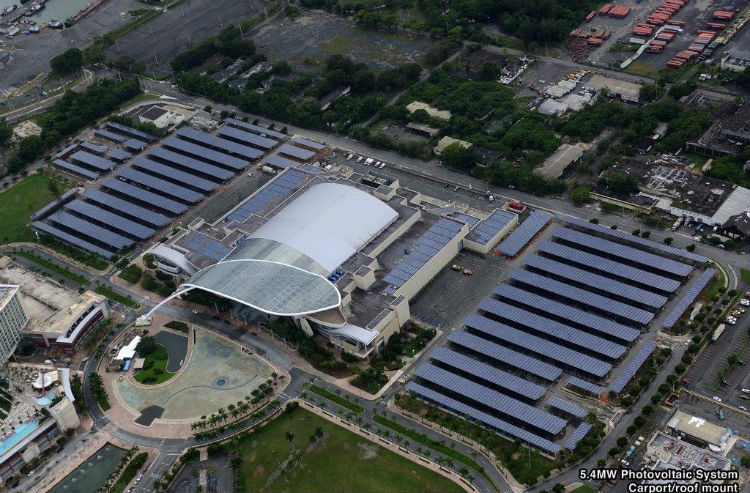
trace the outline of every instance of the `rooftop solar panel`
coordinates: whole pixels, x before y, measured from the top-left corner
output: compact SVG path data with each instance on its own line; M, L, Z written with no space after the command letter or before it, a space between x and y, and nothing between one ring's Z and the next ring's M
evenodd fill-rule
M201 173L210 176L214 179L223 182L228 180L235 176L235 173L200 160L185 156L184 155L161 148L152 148L149 152L149 157L158 159L169 163L178 167Z
M308 160L314 156L315 152L288 144L284 144L278 148L278 153L287 155L304 161Z
M495 295L530 306L536 312L545 312L575 323L597 332L610 335L622 341L631 342L640 335L640 331L608 319L567 305L506 284L501 284L494 289Z
M564 412L570 415L579 418L584 418L587 414L586 410L568 401L558 398L552 395L547 402L547 406Z
M133 240L84 220L63 211L58 211L50 216L49 220L61 226L69 228L86 237L92 240L101 242L113 247L114 250L118 250L134 244Z
M538 248L540 251L571 262L586 269L590 269L634 282L644 287L670 293L676 291L681 282L669 278L596 255L585 252L557 243L546 241L540 244Z
M242 170L248 166L249 162L221 152L174 137L168 137L161 142L162 146L184 154L188 154L203 161L209 161L219 166L232 169L236 172Z
M273 167L282 169L291 168L299 166L299 163L282 157L278 155L270 155L265 157L265 162L266 164Z
M611 390L619 394L633 377L645 362L649 356L653 353L656 348L656 343L652 341L648 341L643 346L636 354L613 383L611 386Z
M628 319L639 324L646 324L652 320L653 314L647 311L577 287L525 270L517 270L511 273L510 279L570 300L575 304L585 305L593 308L600 312L604 312Z
M109 128L139 139L148 142L152 142L156 140L156 137L150 134L120 123L111 121L107 121L105 125Z
M529 268L537 269L546 273L561 277L577 283L645 305L657 309L662 307L667 302L667 297L604 276L586 271L539 255L527 255L524 260L525 265Z
M486 244L493 238L512 221L517 218L516 214L499 209L497 209L486 219L478 223L472 230L476 235L475 241L481 244Z
M518 439L548 453L555 454L561 450L561 447L553 442L488 414L435 391L414 382L407 382L406 391L412 391L429 401L449 409L462 416L468 416L483 423L488 426L493 428L503 435L514 439Z
M99 174L78 166L59 159L53 161L54 166L58 167L62 169L78 175L91 180L94 180L98 178Z
M570 387L585 391L597 397L602 395L604 388L586 381L574 376L570 376L567 380L566 385Z
M497 344L462 330L450 334L448 339L451 343L484 355L495 361L500 362L546 380L552 382L559 378L563 371L555 366Z
M561 240L567 241L609 256L613 256L656 270L679 276L686 276L693 270L692 266L634 248L560 226L553 231L553 235Z
M222 151L245 159L254 160L262 156L263 152L257 149L214 136L210 134L187 127L184 127L177 130L177 134L180 138L189 140L218 149Z
M306 175L300 171L293 169L289 169L276 177L263 188L225 217L225 222L235 221L239 222L243 221L253 214L257 214L270 204L275 204L290 196L295 188L303 181Z
M592 428L592 425L586 422L581 422L578 426L568 438L565 442L564 446L568 450L574 450L578 444Z
M93 154L83 151L79 151L70 156L70 160L74 161L74 164L82 164L103 171L108 171L114 167L115 163L109 160Z
M114 253L110 251L84 240L77 236L68 233L53 226L42 222L36 221L31 225L36 229L45 233L50 234L60 239L92 253L98 254L110 260L114 255Z
M180 242L181 246L217 262L222 260L232 251L221 242L202 233L195 231L189 234Z
M473 401L492 408L497 412L554 435L560 432L566 426L566 421L540 409L507 396L475 382L427 363L419 366L415 372L415 376L449 391L453 392Z
M463 324L470 328L543 357L547 360L555 361L597 377L603 377L611 370L612 365L597 359L539 337L534 336L501 323L494 321L475 313L468 315Z
M165 216L116 197L97 190L87 190L84 196L87 199L118 211L119 214L138 219L151 225L158 228L165 226L171 222L169 218Z
M479 303L478 308L514 323L525 327L522 331L541 333L567 345L574 345L586 351L591 351L613 359L618 359L627 351L626 347L588 333L560 323L532 312L489 298Z
M190 203L196 203L203 199L205 195L199 192L194 191L167 181L152 176L132 168L122 168L117 172L116 176L122 177L149 188L154 191L158 191L163 194Z
M551 221L552 217L550 214L536 210L530 213L529 217L520 224L505 240L501 242L498 248L504 254L511 257L515 256Z
M78 213L100 222L108 225L112 228L141 240L145 240L154 234L155 230L142 225L131 220L105 210L97 206L79 200L75 200L66 205L67 209Z
M153 174L170 179L197 189L203 192L208 193L218 188L218 184L212 181L201 178L189 173L181 171L143 157L138 157L133 160L133 167L138 168L145 171L149 171Z
M716 274L716 270L712 268L708 268L690 283L687 290L674 307L664 319L662 325L666 328L670 328L674 326L687 309L696 299Z
M480 222L480 219L475 217L458 212L449 213L451 218L457 219L468 224L471 229Z
M229 118L224 121L229 125L260 135L265 135L269 137L281 140L285 139L288 136L280 132L256 125L232 118Z
M319 151L325 148L325 144L324 144L307 139L300 137L296 137L292 139L292 142L301 146L309 148L314 150Z
M94 135L119 144L127 140L127 137L105 130L101 129L94 129Z
M514 393L528 398L535 401L542 397L547 390L543 387L532 383L526 380L464 355L444 347L439 347L429 356L434 362L438 362L472 375L482 380L503 388Z
M229 139L234 139L239 140L249 145L263 149L268 150L274 147L279 143L276 140L260 136L253 133L247 132L231 126L225 125L218 128L217 133L220 136Z
M179 203L143 189L111 177L107 177L101 181L101 185L134 199L148 204L153 207L166 211L175 215L183 214L189 208L186 205Z

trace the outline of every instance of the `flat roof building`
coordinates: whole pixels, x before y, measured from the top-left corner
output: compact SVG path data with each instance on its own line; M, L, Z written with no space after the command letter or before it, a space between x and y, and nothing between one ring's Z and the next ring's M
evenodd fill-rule
M682 436L686 441L694 443L700 446L708 446L712 451L719 452L723 450L726 446L726 441L730 434L728 429L717 425L697 416L693 416L679 410L676 410L666 425L668 429Z

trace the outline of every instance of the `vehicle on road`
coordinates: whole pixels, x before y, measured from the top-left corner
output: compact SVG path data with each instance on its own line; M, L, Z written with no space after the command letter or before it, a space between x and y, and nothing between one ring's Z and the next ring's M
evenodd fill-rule
M717 396L713 396L712 399L717 402L721 403L722 401L722 399L721 398Z

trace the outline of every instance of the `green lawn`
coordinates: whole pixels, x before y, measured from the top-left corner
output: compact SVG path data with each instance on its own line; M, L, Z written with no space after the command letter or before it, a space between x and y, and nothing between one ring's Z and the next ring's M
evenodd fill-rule
M23 251L14 251L12 255L23 257L37 264L46 269L81 285L86 286L90 283L89 279L81 275L75 273L66 268L62 267L47 259L39 256L31 252Z
M338 395L332 393L323 388L314 385L310 385L307 389L349 410L359 414L363 412L364 408L355 403L346 400Z
M168 359L168 353L164 345L158 344L156 350L145 358L144 366L143 370L137 372L134 376L135 380L141 383L155 385L169 380L174 374L166 370Z
M107 297L114 301L130 307L137 307L139 304L130 298L122 295L108 287L103 285L96 286L95 292L102 295Z
M35 242L35 236L27 225L32 214L46 205L69 188L66 184L39 174L33 174L0 193L0 243L4 244L16 242ZM58 194L54 194L49 183L56 183Z
M750 284L750 270L741 267L740 272L741 278L744 283Z
M582 485L572 490L571 493L595 493L598 491L597 490L586 485Z
M315 493L322 491L329 493L346 492L371 493L390 492L436 492L447 493L464 491L457 484L446 478L301 408L297 408L280 416L256 431L242 438L233 449L238 451L242 461L237 474L237 491ZM323 437L314 444L310 441L318 427L323 431ZM292 454L301 454L298 461L289 461L290 465L283 467ZM292 435L291 444L287 438L288 434Z

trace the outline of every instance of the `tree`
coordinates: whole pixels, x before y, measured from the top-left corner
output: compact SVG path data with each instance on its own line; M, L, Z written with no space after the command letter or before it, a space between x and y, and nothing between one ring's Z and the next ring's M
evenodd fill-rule
M696 248L696 245L694 244L689 244L685 249L689 252L694 252Z
M447 166L460 169L470 169L474 164L476 158L473 149L463 147L460 143L453 143L443 149L440 156L443 163Z
M600 182L603 182L609 189L612 194L616 196L626 196L633 193L637 193L639 190L638 181L632 176L624 173L616 172L606 172L601 177Z
M136 350L141 357L146 357L152 354L158 349L159 343L151 336L144 336L140 341L136 347Z
M590 192L588 187L584 186L577 186L571 190L570 196L572 200L575 205L582 205L589 202L590 198Z
M83 66L83 57L81 51L77 48L71 48L63 53L54 57L50 61L50 66L54 72L64 75L76 72Z
M294 434L289 431L285 432L284 436L287 441L289 441L292 450L294 450L294 446L293 442L294 438Z
M665 239L664 237L663 243L667 245L671 245L673 242L673 238L671 237L666 237Z
M742 456L740 461L742 466L748 468L750 468L750 455L746 455L748 454Z
M639 91L639 99L644 102L652 101L657 98L660 93L662 89L658 85L654 84L648 84L641 87Z

